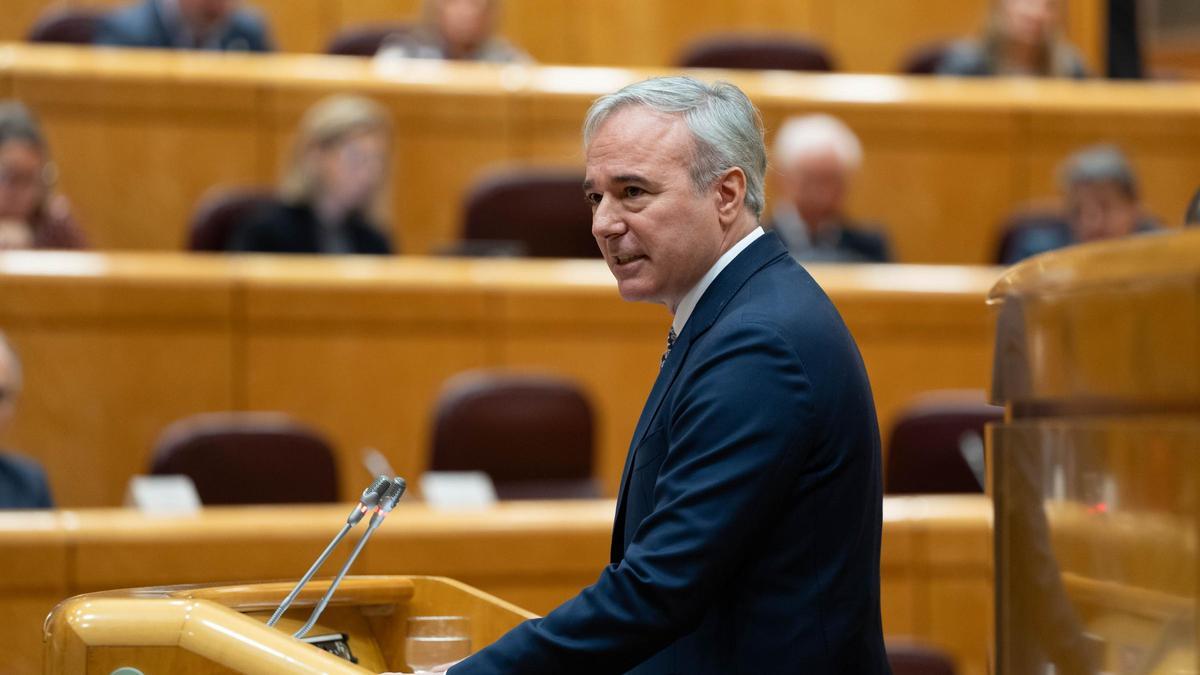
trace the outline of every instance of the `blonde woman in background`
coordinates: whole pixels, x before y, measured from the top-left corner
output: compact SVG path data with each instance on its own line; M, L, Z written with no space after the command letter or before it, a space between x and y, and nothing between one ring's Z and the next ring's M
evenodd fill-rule
M48 146L36 120L25 106L16 102L2 102L0 106L0 249L77 249L87 247L86 238L71 214L71 210L66 198L54 192L55 168L50 160Z
M937 69L937 74L969 76L1023 76L1073 78L1085 78L1088 73L1078 52L1061 34L1061 0L994 0L982 39L955 44L943 58Z
M386 185L391 147L391 124L387 111L375 101L357 96L339 95L324 99L307 111L301 123L289 165L281 185L278 202L254 214L238 227L231 244L231 250L299 254L388 254L393 252L392 245L380 224L371 222L371 215Z
M416 27L390 36L375 58L385 61L408 58L476 61L498 63L527 62L531 60L526 53L495 34L500 12L500 0L424 0L421 23Z

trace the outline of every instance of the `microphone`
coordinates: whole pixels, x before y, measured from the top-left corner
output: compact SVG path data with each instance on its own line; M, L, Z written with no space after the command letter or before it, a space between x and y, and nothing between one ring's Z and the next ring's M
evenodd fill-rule
M374 513L371 517L367 528L360 538L349 557L332 582L325 594L314 608L307 622L292 635L297 638L303 638L307 633L314 626L346 574L365 545L374 532L395 507L407 488L406 480L401 477L397 476L379 500Z
M358 502L347 517L345 524L281 603L267 622L267 626L274 626L290 606L303 588L331 554L334 549L348 533L379 501L392 486L392 482L384 475L379 475L363 492Z

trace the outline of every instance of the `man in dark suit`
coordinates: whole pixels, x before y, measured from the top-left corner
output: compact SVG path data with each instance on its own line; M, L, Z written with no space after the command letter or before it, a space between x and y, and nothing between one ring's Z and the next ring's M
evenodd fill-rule
M768 228L776 232L796 259L803 262L892 262L892 255L887 237L878 226L857 222L846 215L846 201L851 181L862 162L862 147L856 135L841 121L829 115L820 114L790 118L775 135L774 154L779 201L775 207Z
M665 304L674 316L660 370L632 440L618 499L610 562L597 582L541 620L528 621L449 671L451 675L633 673L650 675L728 673L887 674L878 599L881 521L880 443L871 392L858 350L832 303L775 236L759 228L766 160L758 114L742 92L730 84L707 85L683 76L635 83L592 104L584 129L587 164L584 192L593 209L593 233L625 299Z
M15 454L0 452L0 509L31 508L53 508L53 503L44 472L38 464L32 460ZM3 437L15 413L16 400L21 389L22 377L20 362L4 335L0 332L0 441Z
M130 47L265 52L273 50L265 23L256 13L238 8L239 0L143 0L138 3L117 10L105 17L98 30L96 44Z

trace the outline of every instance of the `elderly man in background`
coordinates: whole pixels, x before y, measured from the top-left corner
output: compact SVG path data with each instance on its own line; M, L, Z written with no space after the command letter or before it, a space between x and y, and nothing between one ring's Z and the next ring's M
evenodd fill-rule
M1065 219L1013 231L1008 237L1001 253L1001 263L1011 264L1031 256L1075 244L1118 238L1159 229L1157 223L1142 212L1136 175L1124 154L1113 145L1097 145L1082 149L1068 158L1061 169L1060 182L1066 205Z
M775 176L778 198L769 227L777 232L796 260L823 262L890 262L892 258L887 238L878 228L855 222L846 215L846 200L850 184L862 161L862 148L857 136L843 123L830 115L810 115L788 119L777 134L774 147Z
M593 210L592 232L625 300L663 304L673 315L666 345L655 382L634 433L619 490L609 563L595 583L542 619L529 621L448 671L453 675L796 673L843 675L888 673L880 620L879 563L881 524L880 442L871 391L859 352L831 301L773 234L760 228L766 155L758 113L743 92L726 82L709 85L684 76L638 82L594 102L585 120L586 198Z
M53 508L53 503L44 471L32 460L10 453L0 452L0 509L31 508ZM0 442L4 441L6 432L15 413L16 402L22 388L22 369L16 353L4 335L0 332Z
M437 59L502 63L527 62L531 60L525 52L495 33L501 11L500 0L424 0L421 23L415 27L395 33L387 39L375 57L386 64L399 59Z
M272 51L273 47L264 21L257 13L240 8L241 0L144 0L112 12L102 22L95 39L96 44L129 47L263 52Z

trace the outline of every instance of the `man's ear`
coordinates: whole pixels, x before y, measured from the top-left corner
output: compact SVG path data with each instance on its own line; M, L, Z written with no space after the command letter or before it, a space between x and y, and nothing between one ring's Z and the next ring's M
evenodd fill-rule
M743 210L747 187L746 182L746 175L740 167L731 167L718 180L716 184L716 192L718 215L719 220L722 226L727 228L734 223Z

